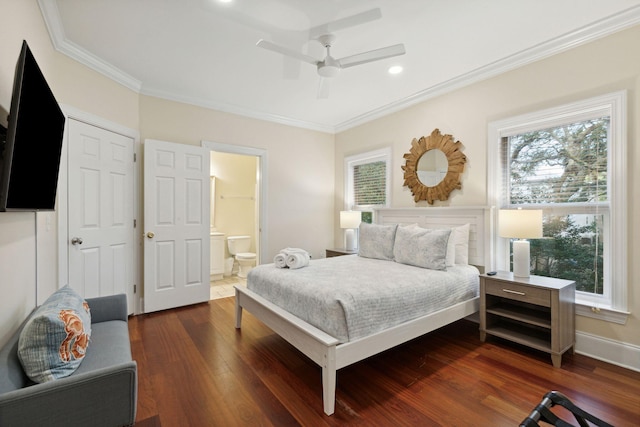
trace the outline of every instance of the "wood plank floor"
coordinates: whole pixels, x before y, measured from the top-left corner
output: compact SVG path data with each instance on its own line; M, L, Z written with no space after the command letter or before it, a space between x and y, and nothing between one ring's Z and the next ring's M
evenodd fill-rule
M234 329L234 297L214 300L207 303L145 315L131 317L129 323L133 356L138 363L139 389L136 427L205 426L343 426L517 426L551 389L565 394L578 406L615 426L640 426L640 373L628 370L576 354L564 355L561 369L552 368L549 355L495 339L480 343L477 324L463 320L383 353L338 371L335 415L327 416L322 412L321 369L245 311L242 330ZM572 424L578 425L568 412L556 406L553 411Z

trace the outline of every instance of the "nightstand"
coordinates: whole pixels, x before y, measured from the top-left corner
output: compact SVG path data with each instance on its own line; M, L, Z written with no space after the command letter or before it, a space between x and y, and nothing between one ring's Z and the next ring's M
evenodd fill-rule
M327 258L331 257L347 255L356 254L359 252L356 250L347 250L343 248L335 248L331 249L326 249L326 256Z
M480 339L484 342L488 334L512 341L551 354L553 367L560 367L562 354L570 348L575 349L575 281L538 276L531 276L527 278L514 277L511 272L499 272L493 276L482 274L480 278Z

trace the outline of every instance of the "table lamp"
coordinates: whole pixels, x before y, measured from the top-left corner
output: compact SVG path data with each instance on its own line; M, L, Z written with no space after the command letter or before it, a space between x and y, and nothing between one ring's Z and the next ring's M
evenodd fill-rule
M524 239L538 238L542 238L542 210L506 209L499 210L499 233L500 237L518 239L513 241L513 276L526 278L530 276L530 246L529 241Z
M356 249L356 239L355 230L359 227L361 220L361 211L340 211L340 227L345 230L345 246L346 250L352 251Z

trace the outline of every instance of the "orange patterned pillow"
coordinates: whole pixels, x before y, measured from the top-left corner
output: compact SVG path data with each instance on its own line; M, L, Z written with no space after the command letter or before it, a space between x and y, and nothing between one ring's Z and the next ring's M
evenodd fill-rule
M85 300L67 285L54 293L35 311L22 330L19 338L18 355L27 376L35 382L40 383L68 376L76 370L84 358L89 343L91 332L91 319L89 307Z

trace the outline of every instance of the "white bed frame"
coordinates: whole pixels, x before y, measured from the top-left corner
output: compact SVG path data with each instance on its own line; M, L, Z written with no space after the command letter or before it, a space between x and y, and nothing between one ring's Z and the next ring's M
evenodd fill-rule
M337 370L413 339L477 312L479 305L479 297L459 303L453 306L354 341L343 343L244 287L236 287L236 328L241 328L242 310L246 309L309 358L322 367L323 399L324 412L328 415L334 414L335 404L336 374ZM459 226L470 222L469 263L477 266L482 270L486 266L492 266L490 240L493 223L493 208L481 207L388 208L376 210L373 222L380 224L411 224L416 223L427 228Z

